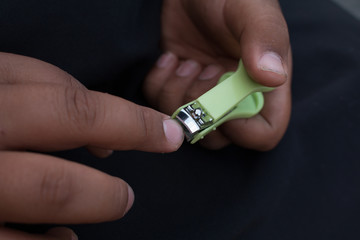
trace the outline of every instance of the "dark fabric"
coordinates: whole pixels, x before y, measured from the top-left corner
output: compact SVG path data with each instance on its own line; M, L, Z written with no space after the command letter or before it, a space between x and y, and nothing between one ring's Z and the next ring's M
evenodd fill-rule
M92 89L101 90L122 96L131 99L140 86L142 77L150 67L157 55L159 50L160 20L161 0L153 0L149 1L141 0L90 0L86 1L80 0L72 1L68 0L51 2L44 0L1 0L0 5L0 50L34 57L51 63L70 73L88 87Z
M360 235L360 158L358 152L360 148L360 93L360 22L328 0L318 0L288 1L282 0L281 4L290 29L294 56L293 105L292 119L287 133L277 148L269 152L261 153L230 146L220 151L209 151L193 145L184 144L179 151L171 154L156 154L131 151L117 152L107 160L97 160L83 149L58 153L62 157L89 165L126 180L134 189L136 198L133 208L123 219L114 222L90 225L71 226L82 239L205 239L209 240L228 239L358 239ZM25 1L15 0L0 2L0 50L28 55L48 61L68 71L91 88L107 91L143 103L140 94L140 83L158 53L160 2L143 0L113 1L64 1L52 3L30 0Z

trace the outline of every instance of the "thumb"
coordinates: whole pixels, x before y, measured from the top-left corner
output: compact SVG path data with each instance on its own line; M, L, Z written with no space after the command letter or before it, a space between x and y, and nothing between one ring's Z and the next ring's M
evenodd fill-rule
M266 86L273 87L279 86L285 83L291 71L291 51L288 32L287 25L281 11L279 4L277 0L258 0L246 1L228 0L224 7L224 14L226 23L232 33L240 44L241 57L248 72L251 77L258 82Z

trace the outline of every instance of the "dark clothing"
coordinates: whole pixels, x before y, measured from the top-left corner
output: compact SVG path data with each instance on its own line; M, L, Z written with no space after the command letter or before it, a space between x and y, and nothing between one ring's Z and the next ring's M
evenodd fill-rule
M117 152L107 160L97 160L83 149L57 153L62 157L83 163L124 179L133 187L136 196L133 208L123 219L114 222L91 225L71 226L81 239L176 239L204 239L208 240L243 239L358 239L360 235L360 158L357 152L360 148L360 60L360 22L333 3L328 0L283 1L280 2L289 26L294 56L293 101L292 117L288 131L277 148L269 152L262 153L231 146L219 151L208 151L196 145L184 144L179 151L169 154L156 154L133 151ZM35 57L56 65L73 75L90 88L112 93L142 104L146 104L141 96L141 82L160 52L159 46L161 2L145 0L97 1L64 0L56 2L28 0L2 0L0 4L0 51L11 52Z

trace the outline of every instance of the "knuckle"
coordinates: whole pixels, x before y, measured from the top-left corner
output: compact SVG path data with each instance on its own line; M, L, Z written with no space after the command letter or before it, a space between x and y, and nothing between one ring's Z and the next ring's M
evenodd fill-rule
M137 133L138 133L138 137L135 139L139 142L136 143L136 145L141 145L145 143L147 139L149 139L150 138L152 134L152 130L154 126L151 126L152 122L151 120L152 118L151 110L147 108L143 107L139 107L141 108L136 108L136 119L138 128Z
M63 167L61 167L54 169L49 169L45 171L41 178L40 183L39 191L40 191L39 195L41 199L45 205L49 205L58 209L64 208L71 200L72 192L72 186L71 179Z
M81 90L86 90L86 87L83 85L76 79L70 74L66 72L64 72L61 70L64 74L65 76L62 78L69 87L83 89Z
M100 101L97 96L84 88L65 87L64 101L65 115L64 113L66 123L73 123L73 125L77 130L84 131L91 129L99 123L101 118L100 116L104 116L101 113L102 109L100 105Z

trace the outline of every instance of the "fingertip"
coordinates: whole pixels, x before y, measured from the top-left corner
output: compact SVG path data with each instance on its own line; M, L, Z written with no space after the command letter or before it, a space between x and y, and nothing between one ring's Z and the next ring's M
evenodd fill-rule
M159 57L159 58L156 63L156 66L159 68L166 68L176 61L177 58L175 54L171 52L167 52L163 54Z
M287 81L288 75L285 65L282 58L281 59L280 55L274 52L270 51L263 53L257 62L257 69L256 69L259 73L257 78L255 80L260 83L266 86L271 87L277 87L282 85Z
M54 227L56 228L51 228L51 229L47 231L47 235L58 238L59 239L74 240L78 240L78 236L76 235L74 231L69 228L63 227Z
M178 57L174 53L170 52L166 52L160 56L156 63L150 71L147 76L144 82L143 86L143 90L146 97L149 102L153 105L157 105L157 100L159 96L160 91L178 66L179 62Z
M277 74L281 76L287 76L287 73L284 68L282 58L277 53L273 52L265 52L260 58L258 62L258 68L263 71L267 72L271 72Z
M196 61L189 59L191 60L187 60L181 63L179 67L176 70L176 75L179 77L189 77L193 75L200 70L200 64Z
M135 197L133 189L129 186L131 185L127 185L128 187L128 196L127 205L125 210L124 215L126 215L133 205Z
M113 184L113 188L109 188L110 191L112 191L112 195L110 196L108 204L107 203L106 213L103 210L103 214L108 214L110 214L106 216L108 217L96 222L110 221L117 220L123 218L129 212L133 205L135 199L135 195L133 190L131 186L124 180L117 177L111 177L111 184Z
M88 146L87 149L90 153L99 158L106 158L112 155L114 151L109 149L97 148L99 147Z
M200 74L198 78L200 80L210 80L212 79L219 74L222 70L221 66L215 65L216 64L213 64L209 65L205 68L204 69Z
M283 59L280 55L273 51L267 51L256 55L257 50L251 57L243 57L245 67L248 73L253 80L265 86L270 87L278 87L284 84L288 79L288 75L287 66Z

